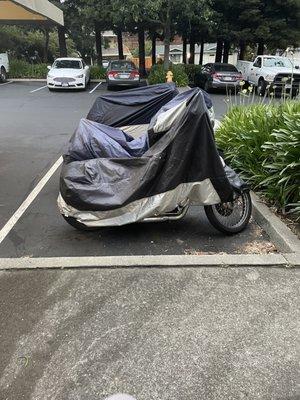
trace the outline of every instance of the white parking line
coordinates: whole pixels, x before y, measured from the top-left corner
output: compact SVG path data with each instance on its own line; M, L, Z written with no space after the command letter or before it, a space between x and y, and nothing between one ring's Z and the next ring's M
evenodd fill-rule
M64 158L60 157L59 158L39 182L36 186L23 202L20 206L0 231L0 244L5 238L27 209L35 199L49 180L53 174L54 174L61 164Z
M34 93L35 92L43 89L47 87L47 85L44 86L34 90L30 91L30 93Z
M13 81L10 81L0 84L0 87L5 85L9 85L7 84L13 83Z
M102 82L99 82L89 93L91 94L92 93L100 86Z

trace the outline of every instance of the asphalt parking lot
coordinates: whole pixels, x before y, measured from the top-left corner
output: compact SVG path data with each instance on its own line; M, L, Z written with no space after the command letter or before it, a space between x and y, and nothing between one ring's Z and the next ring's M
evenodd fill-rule
M13 221L11 230L0 245L0 253L2 257L29 257L99 255L191 254L272 252L276 250L260 227L252 220L248 228L241 234L229 239L215 230L209 223L201 207L192 207L187 216L182 221L144 225L139 224L116 228L108 228L95 232L80 232L67 225L57 211L56 198L58 193L59 161L57 170L50 174L44 187L26 209L19 219ZM14 82L0 86L1 119L0 124L0 146L1 150L0 171L1 186L0 201L0 229L4 226L27 196L31 194L37 183L60 157L64 146L73 132L81 117L85 117L97 96L106 91L106 83L94 83L85 91L63 91L49 92L43 82ZM223 94L212 94L216 115L219 120L226 110Z
M297 311L299 270L284 268L229 268L221 267L173 268L88 268L83 264L77 270L48 269L0 271L0 400L106 400L108 395L127 392L137 400L243 400L298 400L297 383ZM108 228L95 232L80 232L67 225L58 212L56 205L61 152L81 117L85 117L97 96L106 91L106 86L93 84L87 92L49 92L42 83L13 82L0 86L0 233L9 221L11 229L0 244L0 259L6 257L28 262L28 258L62 257L129 255L256 253L277 251L264 231L252 220L247 229L237 236L228 238L213 229L200 207L193 207L184 220L171 223L129 225L121 228ZM223 94L212 94L216 115L219 120L226 110ZM36 190L42 178L44 183L42 190ZM21 215L15 212L25 202Z

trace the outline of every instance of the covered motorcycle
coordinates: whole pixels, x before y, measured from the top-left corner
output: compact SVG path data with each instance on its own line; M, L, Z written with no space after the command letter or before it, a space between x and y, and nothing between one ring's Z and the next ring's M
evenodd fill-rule
M206 206L207 215L214 226L226 233L237 233L247 225L251 212L251 201L245 185L235 172L225 165L217 150L204 96L201 90L197 88L179 94L173 85L166 84L147 87L104 96L98 99L88 115L88 119L82 119L70 141L64 159L60 182L60 192L58 200L59 209L68 222L77 227L86 228L121 225L153 219L158 220L194 204ZM132 127L142 125L144 133L135 138L128 133Z

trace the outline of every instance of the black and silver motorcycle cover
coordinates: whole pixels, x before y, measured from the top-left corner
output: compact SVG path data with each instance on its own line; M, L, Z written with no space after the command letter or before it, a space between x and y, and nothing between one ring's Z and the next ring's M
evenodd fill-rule
M164 84L152 85L114 93L107 93L97 98L87 116L87 119L114 127L121 127L131 125L148 124L155 113L159 111L161 107L174 98L179 93L174 83L171 84Z
M192 204L209 205L231 200L233 192L217 150L202 91L196 88L178 95L162 107L152 118L146 132L136 140L120 128L115 128L93 121L82 119L69 144L64 160L60 182L60 192L58 203L61 213L68 217L73 217L87 226L108 226L121 225L140 221L146 218L174 210L176 206L185 203L188 199Z

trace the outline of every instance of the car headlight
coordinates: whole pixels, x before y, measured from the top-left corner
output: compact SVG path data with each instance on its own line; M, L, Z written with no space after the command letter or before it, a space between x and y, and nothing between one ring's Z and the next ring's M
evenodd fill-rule
M48 74L47 77L49 78L53 78L54 76L50 74Z
M76 78L83 78L85 76L83 74L79 74L81 75L76 76Z
M272 81L273 81L276 75L275 75L269 74L271 75L266 75L266 77L265 77L267 81L271 82Z

